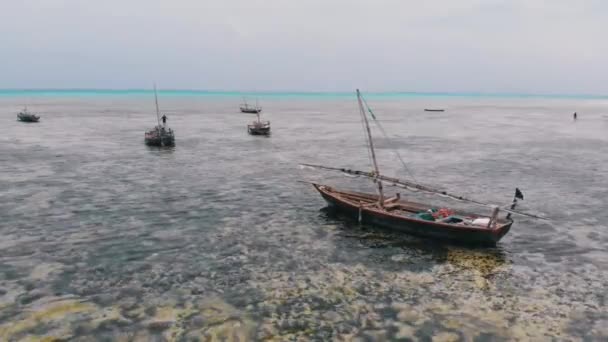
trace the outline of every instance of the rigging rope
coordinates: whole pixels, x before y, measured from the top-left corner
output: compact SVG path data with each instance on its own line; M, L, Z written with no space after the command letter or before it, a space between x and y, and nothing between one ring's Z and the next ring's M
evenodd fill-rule
M385 139L389 140L388 134L386 132L381 124L377 119L371 108L368 104L362 94L361 98L372 118L374 123L375 123L383 135ZM392 149L392 150L397 156L403 167L409 176L416 182L418 182L415 177L411 171L407 166L405 162L400 154L397 149Z

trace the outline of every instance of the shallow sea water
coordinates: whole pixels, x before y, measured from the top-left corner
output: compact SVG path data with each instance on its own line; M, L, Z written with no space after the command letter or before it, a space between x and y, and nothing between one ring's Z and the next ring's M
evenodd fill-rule
M273 122L271 138L247 136L245 125L256 117L236 112L239 97L160 97L160 105L176 135L177 147L161 150L143 146L143 131L156 123L152 97L46 97L27 98L30 110L41 113L41 123L27 124L15 121L24 98L0 97L0 116L4 132L0 140L0 341L12 341L52 337L75 340L171 341L194 340L400 340L439 341L566 340L605 341L608 337L607 283L608 257L608 101L599 99L401 98L368 98L389 137L375 131L381 170L384 174L408 177L392 151L398 149L416 180L500 204L509 203L515 186L522 188L526 199L519 207L552 218L546 222L516 216L512 230L495 248L471 249L392 234L335 217L310 185L298 181L317 181L354 190L374 191L369 181L297 167L300 162L370 169L355 98L275 98L263 102L263 117ZM419 194L405 194L413 199L478 211L480 209ZM423 112L427 106L447 108L445 113ZM571 112L578 111L579 119L574 123Z

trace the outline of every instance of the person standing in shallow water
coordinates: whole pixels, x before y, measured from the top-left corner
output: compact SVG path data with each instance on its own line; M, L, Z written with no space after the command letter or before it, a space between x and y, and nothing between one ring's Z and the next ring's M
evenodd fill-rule
M166 125L167 118L166 115L163 115L161 119L164 126L165 125Z
M574 112L573 117L574 120L578 119L577 118L577 112Z

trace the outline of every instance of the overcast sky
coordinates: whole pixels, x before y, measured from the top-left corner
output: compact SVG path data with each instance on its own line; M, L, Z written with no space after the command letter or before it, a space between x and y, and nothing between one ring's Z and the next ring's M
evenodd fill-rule
M0 0L0 88L147 88L154 80L163 88L220 90L349 91L357 87L372 91L565 93L574 94L608 94L608 1L600 0L300 0Z

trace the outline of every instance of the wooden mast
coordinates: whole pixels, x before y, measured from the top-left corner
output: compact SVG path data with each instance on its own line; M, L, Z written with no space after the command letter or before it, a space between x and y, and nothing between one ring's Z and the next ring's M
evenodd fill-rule
M357 97L360 113L364 121L367 136L368 136L369 147L373 164L375 177L373 179L376 184L378 188L379 199L378 200L378 204L382 209L384 206L384 198L382 182L378 178L380 174L376 158L375 153L371 132L365 111L363 106L359 89L356 89Z
M160 115L158 102L157 93L156 84L154 84L154 90L155 100L156 110L158 126L160 126Z
M161 145L162 146L164 145L163 140L161 129L160 119L160 115L158 102L156 84L154 84L154 85L155 102L156 108L157 120L158 124L157 129Z

